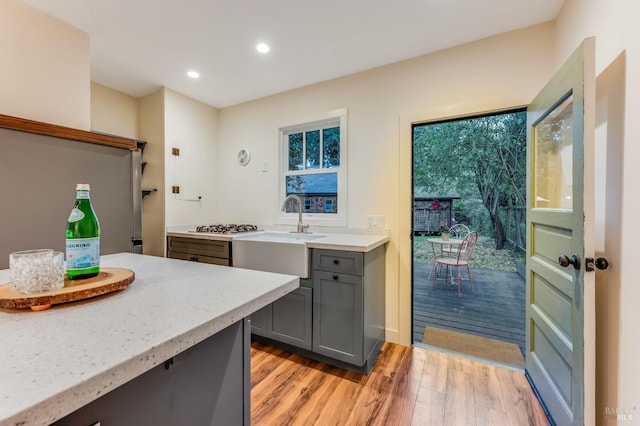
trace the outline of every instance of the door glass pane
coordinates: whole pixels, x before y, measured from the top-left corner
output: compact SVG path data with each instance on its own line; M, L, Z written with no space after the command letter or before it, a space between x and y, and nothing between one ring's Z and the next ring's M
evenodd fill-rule
M320 168L320 132L321 131L317 130L306 132L306 169L315 169Z
M573 97L569 95L565 100L549 112L533 129L534 151L534 207L543 208L572 209L573 182L572 178L573 170L573 117L572 113Z
M303 160L303 133L297 133L293 134L290 134L288 138L288 170L292 171L295 170L302 170L304 165Z

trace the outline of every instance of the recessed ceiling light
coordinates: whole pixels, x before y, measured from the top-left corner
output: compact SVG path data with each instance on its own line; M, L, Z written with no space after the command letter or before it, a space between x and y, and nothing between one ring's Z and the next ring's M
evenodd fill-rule
M198 79L200 76L198 72L194 71L188 71L187 74L187 76L193 79Z
M265 43L260 43L256 45L256 47L257 51L261 53L267 53L270 51L270 47Z

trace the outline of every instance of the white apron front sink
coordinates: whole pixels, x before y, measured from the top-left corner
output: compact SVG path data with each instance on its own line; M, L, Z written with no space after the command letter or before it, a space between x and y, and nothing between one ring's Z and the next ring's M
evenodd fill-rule
M234 237L232 244L232 252L233 266L242 268L293 275L303 278L309 278L309 250L304 241L316 240L325 237L324 235L280 232L265 232L246 236Z

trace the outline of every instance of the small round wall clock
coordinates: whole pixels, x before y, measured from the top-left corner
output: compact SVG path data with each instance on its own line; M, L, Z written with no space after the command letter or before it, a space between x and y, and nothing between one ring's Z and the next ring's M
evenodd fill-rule
M237 157L238 161L240 165L245 166L249 163L251 158L251 154L249 150L245 149L242 149L238 152Z

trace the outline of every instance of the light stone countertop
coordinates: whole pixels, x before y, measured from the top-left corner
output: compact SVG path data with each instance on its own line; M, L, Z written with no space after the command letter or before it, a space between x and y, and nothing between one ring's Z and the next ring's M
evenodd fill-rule
M135 280L126 290L86 301L58 305L41 312L0 310L0 425L46 425L68 414L276 300L299 286L299 277L127 253L102 256L101 266L130 269L135 272ZM9 270L1 270L0 285L9 281Z
M386 244L389 240L389 236L385 233L372 233L358 232L346 230L346 231L338 233L331 232L313 231L311 235L322 235L322 238L320 238L304 242L308 248L312 248L362 252L368 252L382 245ZM167 235L200 239L205 239L223 241L233 241L234 238L240 238L255 235L266 232L272 233L277 232L289 233L287 231L283 231L267 229L263 231L241 233L235 234L224 234L191 232L196 226L189 227L177 227L172 229L168 229Z

